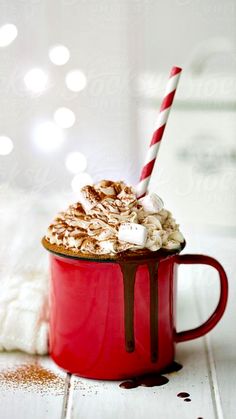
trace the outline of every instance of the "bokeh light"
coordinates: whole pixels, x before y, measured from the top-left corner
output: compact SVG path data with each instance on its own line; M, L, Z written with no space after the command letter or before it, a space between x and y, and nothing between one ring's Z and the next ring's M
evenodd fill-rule
M78 70L72 70L66 75L66 79L65 80L67 88L72 91L77 92L81 91L86 87L87 83L87 79L85 75L82 71Z
M51 152L59 148L62 144L64 140L63 133L62 131L57 125L50 121L46 121L36 126L34 132L33 139L36 146L41 150L45 152Z
M75 122L75 115L73 111L68 108L64 107L60 107L62 108L58 108L54 113L54 120L59 127L64 128L69 128L73 126Z
M78 173L80 174L76 174L73 178L71 184L72 189L75 193L80 191L83 186L88 185L92 185L93 183L92 177L87 173Z
M87 160L84 154L83 154L79 152L69 152L67 156L65 162L66 167L70 172L76 174L85 171L87 167Z
M13 148L14 147L13 142L9 137L5 136L0 136L0 155L2 155L2 156L10 154L12 152Z
M8 23L0 27L0 47L5 47L9 45L14 41L18 34L17 27L13 24Z
M49 52L49 57L52 63L58 66L61 66L67 63L70 57L70 53L68 48L63 45L56 45L50 49Z
M26 87L30 90L35 93L39 93L44 91L46 89L48 80L48 76L47 75L42 69L38 68L33 68L27 72L24 78L24 80Z

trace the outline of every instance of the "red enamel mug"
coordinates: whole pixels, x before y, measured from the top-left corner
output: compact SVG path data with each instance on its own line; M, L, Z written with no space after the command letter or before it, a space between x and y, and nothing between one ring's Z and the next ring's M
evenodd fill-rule
M99 379L118 380L160 371L173 362L175 354L175 343L197 338L209 332L218 322L222 316L226 307L228 290L227 278L224 270L220 263L212 257L201 255L160 254L157 262L154 255L148 260L130 260L121 264L114 260L92 260L76 258L50 253L51 273L50 302L50 354L54 361L65 370L84 377ZM187 331L177 332L175 327L176 321L176 267L181 264L203 264L212 266L218 271L220 283L220 296L216 309L206 322L196 328Z

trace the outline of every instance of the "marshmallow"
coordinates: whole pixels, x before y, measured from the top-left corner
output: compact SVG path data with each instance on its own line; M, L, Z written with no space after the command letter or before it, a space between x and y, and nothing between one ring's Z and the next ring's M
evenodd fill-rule
M93 203L89 201L90 200L86 198L82 192L83 191L79 191L79 193L77 195L78 200L81 204L85 212L88 213L96 204L97 203Z
M135 223L124 223L120 225L118 233L118 240L130 243L144 247L147 239L147 229L143 225Z
M90 211L91 210L93 206L82 194L83 193L79 193L78 196L78 200L81 204L83 208L86 213Z
M151 193L138 200L138 201L143 207L144 211L152 213L158 213L163 208L164 204L162 200L157 194L153 193Z

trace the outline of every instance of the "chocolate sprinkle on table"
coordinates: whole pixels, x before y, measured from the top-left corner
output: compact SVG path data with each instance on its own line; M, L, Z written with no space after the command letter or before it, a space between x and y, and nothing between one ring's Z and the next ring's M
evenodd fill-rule
M19 388L27 391L31 391L33 390L42 394L50 393L52 392L57 394L62 395L64 391L64 380L53 372L47 369L36 363L34 364L23 364L13 368L8 368L0 372L0 385L6 387L17 390Z

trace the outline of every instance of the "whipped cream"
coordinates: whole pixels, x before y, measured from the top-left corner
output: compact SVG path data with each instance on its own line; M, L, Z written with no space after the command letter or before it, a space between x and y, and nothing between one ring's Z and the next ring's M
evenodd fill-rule
M142 206L142 200L138 201L134 189L123 182L113 182L108 180L104 180L92 186L88 185L82 188L80 193L81 201L71 205L67 210L58 214L47 230L46 239L49 243L79 252L99 255L108 254L114 254L128 250L134 250L146 248L152 251L156 251L162 248L171 250L179 248L184 239L175 221L170 212L165 209L158 203L162 202L159 197L153 195L145 200ZM124 241L125 237L130 237L120 233L129 223L133 226L134 223L144 227L139 229L146 239L141 241L137 240ZM147 230L143 233L144 228ZM158 205L154 205L157 201Z

